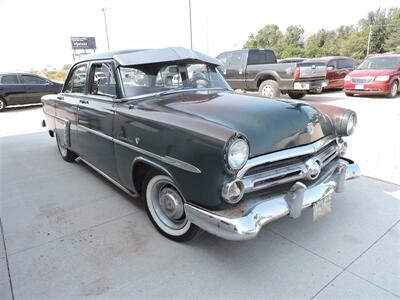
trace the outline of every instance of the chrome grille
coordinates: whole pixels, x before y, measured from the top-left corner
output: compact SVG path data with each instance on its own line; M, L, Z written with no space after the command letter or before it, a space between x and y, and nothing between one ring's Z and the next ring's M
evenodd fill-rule
M319 150L312 154L304 155L297 157L255 166L248 170L244 175L242 179L245 189L245 193L247 193L281 185L287 183L296 181L306 179L307 171L306 161L314 157L319 162L322 169L339 155L339 146L335 139L325 145Z
M373 81L374 77L352 77L351 80L351 82L355 84L359 84L368 83Z

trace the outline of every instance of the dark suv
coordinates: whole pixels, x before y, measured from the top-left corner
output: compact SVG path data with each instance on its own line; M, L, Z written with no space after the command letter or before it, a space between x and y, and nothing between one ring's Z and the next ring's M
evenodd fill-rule
M41 103L41 96L48 94L55 94L60 92L62 88L62 84L57 83L36 75L20 73L0 73L0 111L4 110L6 106L15 105Z

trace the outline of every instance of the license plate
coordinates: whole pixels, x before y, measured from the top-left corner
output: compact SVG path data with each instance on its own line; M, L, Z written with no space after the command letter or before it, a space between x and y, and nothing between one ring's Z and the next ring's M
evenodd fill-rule
M294 89L297 90L309 90L310 85L308 84L310 83L306 83L296 82L294 84Z
M332 194L328 194L330 195L324 197L324 198L313 204L313 221L315 221L324 216L330 212L331 212L331 206Z
M362 84L357 84L356 86L355 84L355 89L359 90L363 90L364 89L364 85Z

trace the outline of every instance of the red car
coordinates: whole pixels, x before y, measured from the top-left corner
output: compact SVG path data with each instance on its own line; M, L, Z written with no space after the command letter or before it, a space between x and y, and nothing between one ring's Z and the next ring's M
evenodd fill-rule
M396 96L399 90L400 76L400 55L390 54L385 54L381 55L376 55L367 57L358 68L346 76L344 86L344 91L347 96L352 96L355 94L380 95L385 95L392 98Z
M344 80L345 76L355 69L356 63L354 59L349 57L335 56L331 56L329 57L323 57L307 60L307 62L324 62L327 67L326 81L322 89L324 90L331 89L342 89L344 84Z

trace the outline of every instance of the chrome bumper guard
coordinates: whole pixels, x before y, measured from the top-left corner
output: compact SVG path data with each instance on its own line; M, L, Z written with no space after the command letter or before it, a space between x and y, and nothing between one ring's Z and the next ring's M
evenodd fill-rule
M204 230L219 237L230 240L244 240L254 238L264 225L287 215L296 218L300 216L302 209L309 207L334 192L343 192L345 181L361 176L360 169L356 163L343 159L339 159L316 181L308 187L300 182L295 182L287 193L264 197L254 197L254 199L247 199L231 209L220 211L210 211L188 203L185 204L185 211L192 222Z

